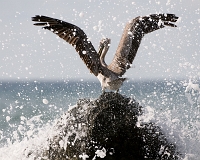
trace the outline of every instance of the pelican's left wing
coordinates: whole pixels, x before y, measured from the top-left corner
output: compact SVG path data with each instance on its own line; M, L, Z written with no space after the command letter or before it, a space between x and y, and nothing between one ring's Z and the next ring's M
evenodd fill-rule
M144 35L164 27L166 26L175 27L177 26L172 22L177 22L178 17L173 14L152 14L148 16L138 17L130 21L126 26L119 44L115 55L112 62L111 63L108 67L110 70L121 76L125 73L127 69L129 69L135 57L140 44L142 39Z
M100 58L95 49L90 41L89 42L87 36L84 32L84 31L75 25L65 22L61 20L55 19L50 17L38 15L34 16L36 17L32 17L32 21L34 21L39 22L34 24L34 25L39 26L43 26L44 29L47 29L58 35L59 37L63 39L70 44L75 47L76 51L78 52L80 57L84 62L90 71L91 72L96 76L97 76L102 66L100 62Z

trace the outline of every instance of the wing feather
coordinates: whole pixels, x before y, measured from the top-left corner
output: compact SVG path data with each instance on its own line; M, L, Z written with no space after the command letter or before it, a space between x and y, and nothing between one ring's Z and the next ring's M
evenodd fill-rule
M132 20L127 24L125 28L119 44L115 55L112 62L111 63L108 67L109 69L120 76L121 76L125 73L127 69L129 69L136 55L138 49L140 45L142 39L144 35L154 31L161 28L163 28L166 26L175 27L177 26L171 22L176 22L178 18L173 14L153 14L151 15L142 17L138 17Z
M37 15L34 17L32 17L32 21L34 21L38 22L33 25L39 26L43 26L44 29L47 29L58 35L59 37L63 39L70 44L75 47L76 51L78 52L80 57L84 62L92 74L93 73L96 77L98 74L101 69L101 67L100 58L95 49L90 41L89 42L87 36L84 32L84 31L75 25L56 19L50 17Z

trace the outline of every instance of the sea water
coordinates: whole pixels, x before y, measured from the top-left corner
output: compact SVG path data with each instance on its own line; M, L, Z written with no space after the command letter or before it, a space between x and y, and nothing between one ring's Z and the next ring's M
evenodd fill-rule
M51 128L56 120L80 99L85 98L93 99L98 98L101 93L101 87L99 82L95 81L74 81L73 80L60 82L56 81L52 82L49 81L45 82L38 81L28 82L1 82L0 85L0 160L14 160L29 159L25 153L27 146L38 149L39 146L44 145L47 136L53 134ZM140 103L143 108L143 114L138 119L138 127L141 122L153 122L161 128L169 140L176 144L183 160L200 160L200 95L199 80L165 80L159 81L151 80L149 81L126 81L119 91L121 94L133 98Z

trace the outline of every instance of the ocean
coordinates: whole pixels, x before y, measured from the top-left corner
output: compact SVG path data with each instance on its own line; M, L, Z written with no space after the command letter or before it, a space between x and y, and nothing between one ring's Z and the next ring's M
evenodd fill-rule
M70 80L68 81L32 81L24 82L20 81L14 82L0 82L0 160L15 160L30 159L24 156L24 151L28 145L36 147L40 143L38 139L44 139L47 135L51 134L47 128L51 128L54 122L72 106L76 105L77 100L85 98L90 99L96 99L102 94L100 83L96 81L85 81L81 80L77 81ZM119 91L120 94L134 98L143 108L144 114L139 117L139 122L153 122L160 126L163 131L166 135L168 139L176 144L183 160L200 160L200 89L199 87L200 81L188 79L189 80L166 80L132 81L126 81ZM37 138L37 141L33 139Z

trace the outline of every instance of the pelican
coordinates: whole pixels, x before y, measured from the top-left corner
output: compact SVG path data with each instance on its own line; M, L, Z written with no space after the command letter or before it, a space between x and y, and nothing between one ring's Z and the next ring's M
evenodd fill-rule
M84 62L89 70L99 79L103 91L104 93L105 89L114 90L118 91L121 86L126 79L122 77L128 68L129 69L136 55L138 49L140 45L142 39L144 35L164 27L167 26L174 27L178 27L174 24L179 18L174 14L152 14L150 15L141 17L141 16L135 18L129 21L126 25L117 49L112 61L108 66L105 62L105 57L109 49L111 41L109 38L105 38L100 41L98 52L97 52L85 33L82 29L75 25L61 20L45 16L39 15L32 17L32 21L38 22L33 25L39 26L43 26L43 29L47 29L51 31L56 34L74 47L78 53L80 57Z

